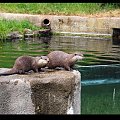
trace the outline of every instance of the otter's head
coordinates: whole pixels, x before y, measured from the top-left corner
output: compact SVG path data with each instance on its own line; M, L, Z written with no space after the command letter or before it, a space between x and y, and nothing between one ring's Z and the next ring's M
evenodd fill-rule
M49 60L50 59L46 56L39 56L41 57L36 57L37 59L37 63L39 67L44 67L48 64Z
M74 53L74 55L72 59L72 61L76 61L81 60L84 58L82 53Z

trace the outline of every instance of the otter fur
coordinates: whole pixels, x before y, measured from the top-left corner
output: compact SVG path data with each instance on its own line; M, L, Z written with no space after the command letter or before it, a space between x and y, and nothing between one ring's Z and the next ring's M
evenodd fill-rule
M82 60L83 58L83 54L81 53L77 53L69 54L62 51L54 51L50 52L47 56L49 59L49 63L47 65L48 68L53 69L57 67L63 67L64 69L69 71L72 70L73 67L77 60Z
M33 72L38 72L40 68L41 69L43 66L44 68L49 61L48 57L46 56L39 56L35 57L29 56L21 56L17 58L12 69L3 73L0 73L0 76L10 75L15 74L25 74L25 72L27 72L31 70L35 71Z

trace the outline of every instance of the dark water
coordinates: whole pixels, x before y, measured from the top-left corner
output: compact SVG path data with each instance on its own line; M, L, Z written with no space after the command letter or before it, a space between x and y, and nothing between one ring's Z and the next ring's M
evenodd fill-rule
M39 55L47 55L50 51L55 50L61 50L70 53L83 51L82 52L84 55L84 60L80 61L79 60L76 64L74 68L80 71L82 76L82 83L81 81L82 89L82 114L113 114L111 113L116 114L120 113L120 104L119 100L120 96L120 44L115 44L111 38L107 39L97 38L85 38L78 36L56 36L58 37L41 38L24 40L2 41L0 43L0 68L5 67L7 68L12 67L16 58L21 55L30 55L34 56Z

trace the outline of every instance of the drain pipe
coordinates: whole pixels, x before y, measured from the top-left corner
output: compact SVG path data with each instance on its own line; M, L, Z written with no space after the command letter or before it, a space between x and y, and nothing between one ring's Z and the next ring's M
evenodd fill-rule
M49 20L50 19L45 18L47 19L45 19L41 22L41 26L46 29L51 29L51 25L50 27L51 24Z

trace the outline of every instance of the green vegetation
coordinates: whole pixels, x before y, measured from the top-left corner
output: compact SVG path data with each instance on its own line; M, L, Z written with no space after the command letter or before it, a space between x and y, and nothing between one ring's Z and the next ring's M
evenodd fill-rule
M0 3L0 12L20 13L35 14L41 14L64 15L82 15L93 14L106 11L113 10L117 8L119 8L119 6L115 4L110 3L112 4L106 3L107 4L97 3ZM23 28L28 28L34 30L38 29L38 27L34 26L29 22L24 20L25 21L19 21L11 20L13 21L2 19L0 19L0 38L3 39L4 39L9 32L13 31L17 31L21 32L25 29Z
M19 21L15 20L12 20L0 19L0 39L5 39L7 34L13 31L20 31L18 32L23 33L24 29L27 28L33 30L38 30L41 28L33 25L31 25L33 24L26 20Z
M58 15L76 15L93 14L97 13L102 12L102 13L107 11L112 10L119 8L119 6L115 4L110 3L112 4L106 3L108 4L96 3L0 3L0 12L5 12L16 13L20 13L37 14L50 14L55 15L53 14Z
M0 3L0 12L18 13L36 14L41 14L64 15L90 15L99 13L103 13L108 11L110 10L114 10L120 7L120 6L115 4L109 3L104 4L100 3ZM12 31L16 31L23 32L24 28L28 28L34 30L41 29L33 25L29 22L24 20L25 21L19 21L11 20L13 21L2 19L0 19L0 39L4 39L8 33Z

